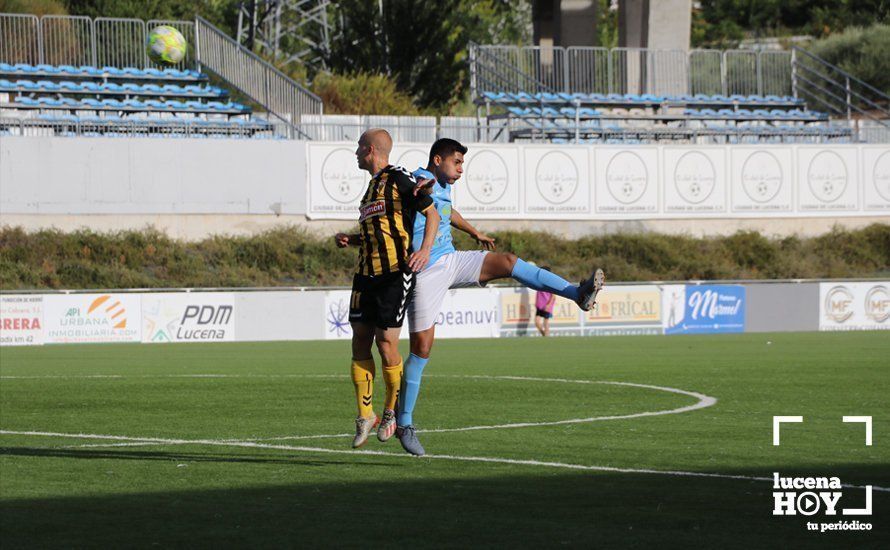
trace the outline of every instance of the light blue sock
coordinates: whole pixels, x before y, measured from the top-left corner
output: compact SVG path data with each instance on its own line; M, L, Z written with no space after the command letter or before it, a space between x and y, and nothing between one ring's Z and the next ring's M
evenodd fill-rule
M555 274L532 265L518 258L511 273L511 277L530 289L550 292L573 301L577 301L578 297L578 286L572 284Z
M398 426L408 426L413 424L412 414L416 403L419 392L423 370L429 360L428 358L423 358L411 353L404 365L402 381L399 398L397 422Z

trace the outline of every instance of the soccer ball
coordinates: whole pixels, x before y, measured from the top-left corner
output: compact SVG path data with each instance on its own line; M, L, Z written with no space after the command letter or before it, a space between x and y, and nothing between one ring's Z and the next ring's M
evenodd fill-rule
M156 27L149 33L146 45L147 53L150 59L154 62L160 65L175 65L181 62L185 57L187 49L187 42L181 33L175 27L165 25Z

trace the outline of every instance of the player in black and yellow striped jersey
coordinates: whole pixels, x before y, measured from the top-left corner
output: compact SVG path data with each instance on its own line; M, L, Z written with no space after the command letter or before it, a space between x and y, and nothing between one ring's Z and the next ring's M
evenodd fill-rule
M416 182L406 169L389 164L392 141L387 131L373 128L361 135L356 152L359 167L373 175L360 204L360 233L351 235L339 233L334 237L338 247L355 246L359 248L359 257L350 300L350 321L353 333L351 369L358 407L354 448L364 444L377 418L372 407L373 384L376 371L371 348L375 340L382 359L386 394L383 413L378 430L378 440L387 441L396 430L395 407L402 376L402 359L398 350L398 340L406 309L413 293L415 274L425 267L428 261L439 223L439 216L429 195L416 192ZM414 219L418 212L425 213L426 219L422 243L412 242Z

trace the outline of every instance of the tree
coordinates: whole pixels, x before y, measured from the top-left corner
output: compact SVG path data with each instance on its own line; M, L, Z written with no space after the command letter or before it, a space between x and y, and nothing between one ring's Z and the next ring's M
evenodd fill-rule
M327 56L328 66L335 72L350 73L355 71L384 74L395 80L397 87L411 94L421 107L441 107L460 99L468 83L466 56L468 43L472 40L484 43L524 42L529 38L530 16L527 2L499 0L444 0L432 3L421 0L389 0L380 4L363 0L344 0L336 3L332 16L339 31Z
M805 34L821 37L840 31L851 25L867 25L871 23L890 22L890 0L701 0L699 9L694 13L692 34L694 46L728 47L746 37L781 36L792 34Z

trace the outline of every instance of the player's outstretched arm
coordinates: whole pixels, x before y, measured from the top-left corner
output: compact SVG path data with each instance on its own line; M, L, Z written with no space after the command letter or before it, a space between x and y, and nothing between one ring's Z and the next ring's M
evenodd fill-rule
M484 249L492 251L496 249L495 239L488 236L478 230L464 218L456 210L452 209L451 216L451 226L461 231L466 233L480 244Z
M425 267L429 261L431 251L437 232L441 218L433 204L431 204L425 211L421 212L426 218L424 230L424 237L420 249L414 252L409 259L409 266L413 272L417 273Z

